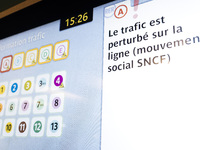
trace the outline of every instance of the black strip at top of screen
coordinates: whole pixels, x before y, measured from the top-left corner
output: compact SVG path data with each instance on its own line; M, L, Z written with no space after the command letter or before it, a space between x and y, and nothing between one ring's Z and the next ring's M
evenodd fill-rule
M77 11L90 9L101 5L110 2L114 0L99 0L101 1L96 0L92 0L74 1L54 0L55 1L49 0L44 0L24 9L17 12L1 19L0 20L0 39L2 39L31 29L51 22L57 20L70 14L76 13Z

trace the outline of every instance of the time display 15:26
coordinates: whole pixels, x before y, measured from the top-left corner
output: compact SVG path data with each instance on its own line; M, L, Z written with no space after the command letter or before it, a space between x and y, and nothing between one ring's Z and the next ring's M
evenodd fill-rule
M60 30L68 29L69 28L82 24L89 22L93 20L93 10L90 10L86 11L72 15L68 17L62 18L61 21L60 26Z

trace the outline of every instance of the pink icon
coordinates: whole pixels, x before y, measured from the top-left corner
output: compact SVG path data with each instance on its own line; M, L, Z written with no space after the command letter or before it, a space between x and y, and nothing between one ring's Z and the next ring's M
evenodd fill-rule
M21 106L22 110L25 111L29 108L29 102L28 101L24 101Z
M139 0L134 0L134 11L136 12L138 10ZM133 17L135 20L138 16L137 12L136 15L135 13Z
M61 103L61 99L59 97L55 97L52 102L52 105L54 109L56 109L60 107Z
M57 49L57 51L56 51L58 56L62 56L66 49L64 45L60 45Z

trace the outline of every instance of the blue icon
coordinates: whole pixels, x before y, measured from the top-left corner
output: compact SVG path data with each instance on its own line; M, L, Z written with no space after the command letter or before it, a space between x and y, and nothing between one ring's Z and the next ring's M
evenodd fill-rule
M58 121L55 120L51 122L50 127L50 131L54 133L56 133L57 132L59 128L59 124Z
M47 79L43 78L41 79L40 79L38 83L39 87L43 88L44 87L46 86L46 80Z
M22 61L22 57L20 56L18 56L15 61L16 62L14 62L16 66L19 66L20 65Z
M14 83L11 87L11 92L14 93L16 92L18 88L18 84L16 83Z

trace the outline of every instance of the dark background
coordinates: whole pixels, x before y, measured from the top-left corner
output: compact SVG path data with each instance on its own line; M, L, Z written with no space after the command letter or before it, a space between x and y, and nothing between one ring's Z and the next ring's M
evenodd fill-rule
M28 7L8 16L1 19L0 20L0 39L2 39L15 34L34 28L45 24L62 18L79 11L85 10L96 7L103 4L113 1L114 0L91 0L77 1L51 0L44 0L42 1L37 3L33 5Z
M26 1L24 0L0 0L0 12L1 12L7 9L20 3Z

